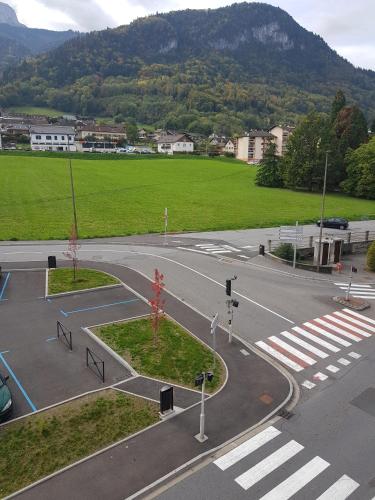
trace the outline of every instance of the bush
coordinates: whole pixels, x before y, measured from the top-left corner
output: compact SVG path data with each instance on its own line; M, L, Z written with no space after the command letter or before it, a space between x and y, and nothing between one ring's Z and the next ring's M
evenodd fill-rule
M291 261L293 261L294 255L294 248L292 244L288 243L281 243L273 252L273 254L280 258ZM297 259L298 257L298 250L297 252Z
M367 253L367 269L371 271L375 272L375 240L369 247Z

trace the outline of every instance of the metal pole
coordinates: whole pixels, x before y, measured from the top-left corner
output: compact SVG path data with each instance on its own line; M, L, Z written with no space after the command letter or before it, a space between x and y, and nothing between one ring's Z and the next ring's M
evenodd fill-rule
M295 241L294 244L294 251L293 264L293 268L297 267L296 266L296 262L297 246L297 235L298 225L298 221L296 221Z
M199 440L203 442L203 441L207 439L207 438L204 433L205 423L205 413L204 402L205 404L204 398L205 394L204 389L205 391L205 385L206 375L204 372L203 376L204 375L202 386L201 399L201 403L200 424L200 429Z
M167 235L168 217L168 208L165 208L164 218L165 222L164 235L164 243L166 246L167 242Z
M350 299L350 293L352 281L353 269L352 265L351 267L351 271L350 273L349 284L347 290L346 297L346 301L349 301Z
M321 247L322 237L323 223L324 213L325 201L326 185L327 173L328 161L328 157L329 151L326 151L325 167L324 176L324 180L322 198L320 223L319 240L318 257L317 270L319 273L321 262Z
M232 336L233 320L233 304L231 307L231 312L230 310L231 317L229 321L230 321L229 326L229 343L232 343Z
M213 330L213 347L214 355L213 366L215 372L216 364L216 326Z

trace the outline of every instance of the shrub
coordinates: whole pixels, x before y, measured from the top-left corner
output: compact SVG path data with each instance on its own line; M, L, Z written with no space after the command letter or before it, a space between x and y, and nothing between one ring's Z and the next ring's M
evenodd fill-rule
M274 255L283 259L287 260L292 261L294 257L294 247L292 244L288 243L281 243L273 252ZM297 259L298 257L298 251L297 253Z
M369 247L367 253L367 266L368 270L375 272L375 240Z

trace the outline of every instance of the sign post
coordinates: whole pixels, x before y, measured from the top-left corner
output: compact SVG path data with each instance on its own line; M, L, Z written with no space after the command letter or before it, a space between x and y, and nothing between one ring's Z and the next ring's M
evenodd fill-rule
M164 215L164 244L167 244L167 236L168 218L168 208L165 208Z
M279 229L279 240L289 243L293 243L294 247L293 268L295 268L296 264L297 248L298 242L303 240L303 226L299 226L297 220L295 226L281 226Z
M210 332L211 330L211 335L213 335L213 341L214 359L213 366L215 371L216 363L216 328L218 324L218 313L216 313L211 323Z

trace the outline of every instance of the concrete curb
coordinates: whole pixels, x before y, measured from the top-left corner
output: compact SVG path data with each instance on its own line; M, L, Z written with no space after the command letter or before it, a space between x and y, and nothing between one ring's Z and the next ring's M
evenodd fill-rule
M64 292L53 294L46 294L45 296L46 300L47 298L51 299L56 298L68 296L82 294L94 292L99 290L103 290L117 288L122 287L122 283L116 283L118 284L107 285L93 288L77 290L75 291ZM46 286L47 286L48 289L48 283Z

